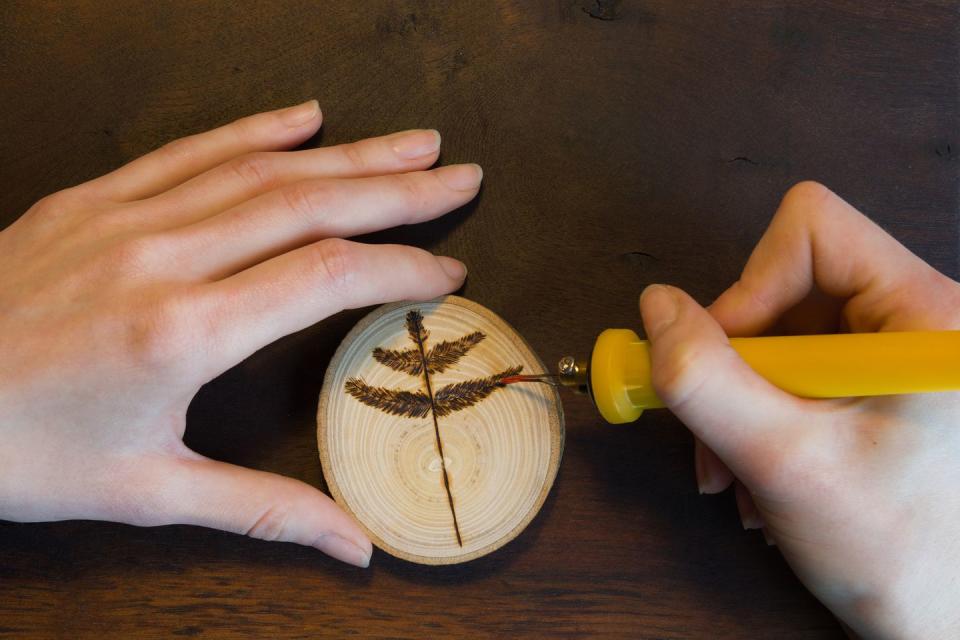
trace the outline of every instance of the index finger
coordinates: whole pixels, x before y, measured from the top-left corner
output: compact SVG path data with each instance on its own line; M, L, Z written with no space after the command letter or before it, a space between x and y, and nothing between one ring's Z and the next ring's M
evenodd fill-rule
M815 287L829 296L846 300L844 314L852 330L859 331L905 328L949 328L944 323L955 322L957 295L956 284L932 268L874 223L824 186L813 182L803 182L789 189L773 220L751 255L740 278L711 305L710 311L729 335L755 335L770 327L781 315L802 301Z

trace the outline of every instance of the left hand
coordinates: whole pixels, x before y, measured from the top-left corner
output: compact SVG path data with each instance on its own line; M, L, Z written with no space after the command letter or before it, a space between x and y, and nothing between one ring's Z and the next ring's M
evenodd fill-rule
M319 129L322 115L315 100L287 109L252 116L205 133L177 140L105 176L42 199L0 236L0 518L19 521L101 519L146 526L181 523L212 527L262 538L308 544L346 562L366 567L372 548L362 530L319 490L293 479L213 461L188 449L182 442L187 406L199 387L263 346L341 310L401 299L427 299L459 289L467 273L462 263L407 246L357 244L340 238L435 218L473 199L483 176L477 165L454 165L426 171L438 158L440 139L436 131L416 130L334 147L278 153L303 142Z

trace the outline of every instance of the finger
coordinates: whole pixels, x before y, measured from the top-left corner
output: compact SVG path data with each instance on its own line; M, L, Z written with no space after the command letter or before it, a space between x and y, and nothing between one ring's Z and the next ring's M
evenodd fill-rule
M107 199L117 201L130 201L146 198L168 190L201 173L240 155L253 152L286 149L302 143L317 131L321 123L321 113L316 99L296 106L249 116L212 130L173 141L154 151L143 156L112 172L87 183L84 187Z
M827 296L851 300L844 309L851 329L857 331L892 329L889 323L895 316L914 318L922 314L952 321L960 296L954 283L931 268L876 225L822 185L807 182L797 185L786 194L774 219L752 254L739 280L711 306L711 313L730 335L755 335L767 328L786 311L805 298L816 285ZM942 293L937 301L915 306L931 288Z
M776 546L776 542L771 533L767 527L762 527L761 531L764 537L765 541L768 546ZM850 637L856 637L851 635Z
M734 480L733 475L729 469L710 448L697 438L695 438L695 469L699 494L713 494L720 493L728 488Z
M202 315L207 332L203 338L212 354L208 375L212 377L235 364L258 349L283 336L305 328L341 310L400 300L426 300L454 291L462 285L467 271L462 263L451 258L437 257L421 249L399 245L367 245L334 238L315 243L279 256L220 281L202 286L192 302L195 312Z
M435 218L465 204L477 194L483 173L477 165L467 164L442 167L431 171L356 179L315 180L297 183L269 193L223 213L177 231L178 266L190 265L196 276L209 279L224 277L274 256L323 238L352 236L399 225L416 223Z
M792 442L813 441L823 430L811 416L810 402L799 399L777 388L755 373L734 351L722 329L704 309L683 292L672 287L653 285L643 292L640 302L644 325L650 342L652 383L660 398L691 430L707 446L714 451L736 476L752 487L767 483L772 471L787 453Z
M166 228L182 225L205 218L280 187L316 178L353 178L416 171L431 166L439 156L440 136L435 130L414 130L337 146L293 152L258 152L241 155L143 203L150 218L156 219ZM163 211L163 215L156 215L155 210Z
M742 525L745 530L756 529L764 528L764 522L747 488L742 483L738 482L735 485L735 498Z
M165 471L165 479L159 485L161 494L158 498L161 519L167 524L187 524L208 527L241 534L264 540L291 542L316 548L341 561L361 567L368 567L372 549L370 541L357 524L328 497L317 489L294 479L201 458L197 459L171 459L154 472Z
M781 315L768 332L773 335L798 335L832 333L849 331L849 327L842 315L845 300L828 296L820 290L818 286L814 285L809 294L796 304Z

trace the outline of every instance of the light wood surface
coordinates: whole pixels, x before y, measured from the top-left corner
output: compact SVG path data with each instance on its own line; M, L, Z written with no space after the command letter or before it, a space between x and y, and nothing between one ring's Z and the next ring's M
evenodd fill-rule
M541 507L556 477L563 444L563 417L557 390L539 383L498 387L494 380L506 371L543 372L545 366L520 336L492 311L460 297L449 296L429 303L401 303L383 306L362 320L343 341L326 374L318 410L318 444L325 478L335 499L358 519L378 547L402 559L427 564L450 564L467 561L492 552L519 535ZM423 332L410 328L419 321Z

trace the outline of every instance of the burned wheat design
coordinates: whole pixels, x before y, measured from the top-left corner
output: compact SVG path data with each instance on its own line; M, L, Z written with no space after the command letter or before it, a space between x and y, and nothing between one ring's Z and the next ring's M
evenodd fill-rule
M373 358L383 365L412 376L424 378L425 390L413 391L370 386L360 378L349 378L345 384L345 391L364 404L392 415L410 418L423 418L432 413L437 447L440 459L443 479L458 544L463 546L445 463L438 419L474 405L502 387L501 378L517 375L523 366L515 366L493 375L447 385L433 392L430 375L443 372L452 367L487 336L477 330L452 341L441 341L427 349L428 332L423 325L423 316L419 310L411 310L406 316L406 328L413 347L405 350L393 350L377 347L372 352Z

